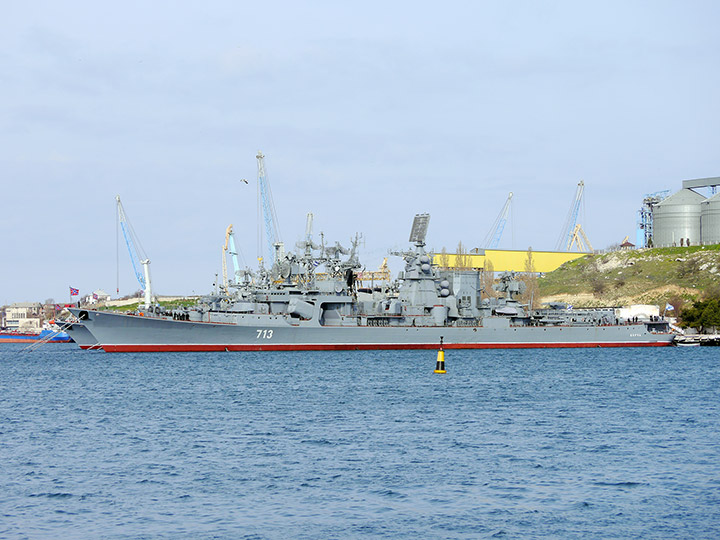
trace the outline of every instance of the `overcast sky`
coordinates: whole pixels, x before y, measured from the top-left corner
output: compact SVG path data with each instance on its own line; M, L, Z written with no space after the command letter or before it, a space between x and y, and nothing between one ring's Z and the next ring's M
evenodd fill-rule
M257 255L256 152L264 151L282 238L290 247L304 235L306 212L315 214L315 232L347 245L355 231L364 234L363 263L376 268L389 249L406 248L413 215L430 212L428 247L480 246L509 193L514 191L513 214L500 247L554 249L580 179L586 181L583 227L596 249L635 237L637 215L644 193L679 188L683 179L720 175L720 2L673 2L361 2L209 2L53 2L7 2L0 25L0 161L2 165L0 302L67 300L69 285L88 293L100 287L114 294L117 284L115 194L119 195L151 262L154 287L159 294L208 292L218 271L226 226L232 222L246 263L252 266ZM138 289L124 243L120 247L120 295Z

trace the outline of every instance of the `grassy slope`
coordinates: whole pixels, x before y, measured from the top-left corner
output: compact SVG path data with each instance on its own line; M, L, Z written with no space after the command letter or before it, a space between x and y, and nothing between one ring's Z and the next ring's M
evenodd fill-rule
M161 300L157 303L159 304L167 309L173 309L184 306L192 306L197 303L197 299L177 299L179 300L165 301ZM99 307L100 310L117 311L124 312L136 310L144 301L139 299L137 302L120 306L103 306Z
M566 301L578 306L620 305L633 304L661 304L678 297L687 301L699 298L705 291L720 289L720 245L683 248L662 248L622 251L593 255L567 263L539 280L539 288L543 301L554 300Z

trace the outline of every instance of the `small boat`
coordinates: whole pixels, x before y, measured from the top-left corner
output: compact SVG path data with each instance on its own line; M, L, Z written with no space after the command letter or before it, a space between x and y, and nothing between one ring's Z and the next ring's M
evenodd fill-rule
M66 332L49 329L45 329L38 332L25 332L10 330L6 330L0 331L0 343L22 343L29 344L41 342L54 343L68 343L72 342L71 337Z

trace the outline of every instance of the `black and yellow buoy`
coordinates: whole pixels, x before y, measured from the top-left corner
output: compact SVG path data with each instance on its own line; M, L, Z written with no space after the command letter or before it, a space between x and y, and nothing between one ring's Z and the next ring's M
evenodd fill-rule
M440 347L438 351L437 358L436 367L433 373L441 374L446 374L445 365L445 357L443 347L443 338L441 335L440 340Z

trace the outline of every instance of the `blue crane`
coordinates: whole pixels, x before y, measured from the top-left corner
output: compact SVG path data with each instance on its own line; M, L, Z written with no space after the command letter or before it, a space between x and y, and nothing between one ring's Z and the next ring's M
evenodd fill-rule
M119 195L116 195L118 223L122 231L128 250L135 275L144 293L145 310L149 308L152 295L149 268L150 261L143 249L127 217ZM119 291L119 268L118 270L118 293ZM140 251L138 252L138 246Z
M257 157L258 165L258 224L259 222L261 208L265 225L265 240L267 244L268 254L274 263L276 257L276 253L282 248L282 244L279 233L276 214L269 182L268 181L264 161L264 156L261 151L258 151ZM258 259L261 264L263 260L262 237L262 230L258 226Z
M578 216L584 190L584 181L581 180L578 184L574 199L569 212L564 226L562 230L556 246L556 251L569 251L575 235Z
M511 202L513 195L511 191L502 209L485 238L483 242L483 247L486 249L496 249L498 246L501 239L510 209Z

